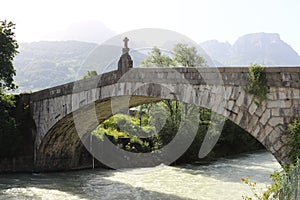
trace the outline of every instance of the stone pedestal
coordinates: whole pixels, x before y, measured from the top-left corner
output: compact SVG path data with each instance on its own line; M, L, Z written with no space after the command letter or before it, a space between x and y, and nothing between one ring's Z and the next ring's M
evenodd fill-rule
M127 72L127 71L133 67L133 62L130 55L129 54L128 42L129 40L126 36L124 40L124 48L122 50L122 55L119 60L118 63L118 74L121 76Z

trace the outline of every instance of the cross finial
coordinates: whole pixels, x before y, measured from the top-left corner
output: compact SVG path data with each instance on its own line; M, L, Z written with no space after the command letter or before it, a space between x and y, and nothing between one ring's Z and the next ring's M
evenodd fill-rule
M128 48L128 42L129 40L126 36L123 41L124 41L124 48Z

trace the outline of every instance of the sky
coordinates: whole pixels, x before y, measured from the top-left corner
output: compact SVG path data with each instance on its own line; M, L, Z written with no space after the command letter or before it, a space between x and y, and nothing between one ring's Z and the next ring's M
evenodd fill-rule
M104 1L100 0L37 0L0 0L0 20L6 19L12 21L16 24L16 35L18 42L28 42L44 40L60 40L60 34L75 24L90 21L100 21L108 28L117 33L121 33L135 29L146 28L162 28L178 32L185 35L198 43L208 40L216 39L222 42L227 41L232 44L241 36L245 34L258 32L275 33L279 33L282 39L290 45L300 54L300 29L299 25L300 15L300 0L124 0L108 0Z

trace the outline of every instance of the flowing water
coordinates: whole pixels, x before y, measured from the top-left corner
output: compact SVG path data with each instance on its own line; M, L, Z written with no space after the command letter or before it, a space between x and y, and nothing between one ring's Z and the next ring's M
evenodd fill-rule
M105 199L109 200L114 199L138 199L142 200L151 199L198 199L217 200L215 199L229 200L242 199L242 195L247 194L251 194L249 188L240 181L242 177L250 176L254 180L258 182L258 187L265 188L266 184L270 183L269 175L275 170L280 169L280 166L271 154L264 152L254 152L256 153L244 154L229 158L224 158L212 163L205 165L199 165L195 164L191 165L171 166L160 165L156 167L150 168L126 169L122 170L107 170L101 169L59 173L23 174L0 175L0 199L44 199L61 199L66 200L89 199Z

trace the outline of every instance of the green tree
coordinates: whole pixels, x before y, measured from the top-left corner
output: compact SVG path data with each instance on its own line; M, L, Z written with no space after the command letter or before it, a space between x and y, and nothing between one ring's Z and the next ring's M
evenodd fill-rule
M181 121L181 112L183 104L177 101L169 100L164 100L160 102L161 106L163 106L167 112L166 113L165 125L163 126L161 130L158 134L159 141L162 146L163 146L169 143L174 137L178 131Z
M148 53L147 57L141 62L141 66L144 67L170 67L175 66L175 64L173 60L169 57L165 55L163 55L160 49L156 47L154 47L150 53Z
M206 62L204 58L197 53L197 51L196 47L192 46L189 46L186 44L179 43L178 45L177 43L173 49L174 55L174 61L184 66L185 67L190 67L205 66L206 64Z
M19 142L20 137L17 127L16 121L14 117L12 117L12 113L15 108L15 103L14 96L12 95L5 94L4 92L0 92L0 158L6 157L10 157L15 156L18 152L20 145L19 147L20 140Z
M15 26L12 22L4 21L0 21L0 158L4 157L8 157L16 155L18 143L17 138L18 133L16 124L15 119L12 115L12 111L15 107L14 95L6 94L5 91L12 90L16 88L16 86L13 82L13 77L16 73L12 63L14 56L18 53L17 51L18 45L16 41L14 32Z
M87 71L87 73L83 76L83 80L84 79L91 77L96 76L98 75L96 71L94 70L89 70L91 71Z
M16 86L13 82L13 78L16 74L16 72L13 66L12 62L15 56L18 52L17 50L18 46L15 36L14 30L15 28L15 24L11 23L13 22L4 21L0 21L0 89L3 90L7 90L14 89L17 87Z
M170 56L162 55L160 48L154 47L152 50L147 56L140 64L144 67L173 67L177 64L182 64L180 65L192 67L201 65L201 66L205 64L205 60L201 56L197 54L197 51L195 47L190 47L186 44L176 44L173 49L174 53L174 58L168 57ZM159 143L163 146L170 142L177 132L178 129L181 122L181 117L182 111L186 111L190 108L187 104L181 103L177 101L168 100L164 100L155 104L162 106L167 110L167 116L165 125L158 134L159 139ZM161 123L161 120L156 120L156 122L151 122L157 125L157 124ZM160 116L160 114L157 115Z
M298 160L296 159L300 159L300 117L296 117L293 121L293 122L288 125L289 131L290 132L288 144L289 144L290 151L290 155L289 156L293 164L294 163Z

